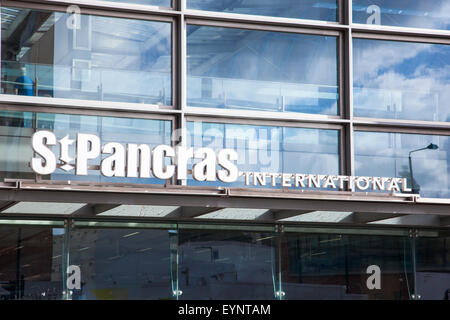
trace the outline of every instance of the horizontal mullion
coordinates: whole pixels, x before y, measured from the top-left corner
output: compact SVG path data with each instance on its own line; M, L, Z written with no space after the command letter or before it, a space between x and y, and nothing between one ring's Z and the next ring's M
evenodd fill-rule
M212 11L192 10L187 10L183 12L188 24L196 24L216 26L230 26L243 27L255 29L266 29L272 27L284 28L289 31L289 27L296 28L305 28L313 30L321 30L335 32L336 36L339 31L348 29L348 26L340 24L337 22L332 22L313 20L275 17L255 15L228 13L216 12Z
M90 1L76 1L54 0L41 1L35 0L22 1L8 0L1 0L1 5L4 6L45 10L56 11L66 11L69 6L75 5L80 7L83 14L101 15L115 17L132 18L139 19L165 21L171 22L173 18L181 15L181 12L168 8L162 8L150 6L102 1L98 1L94 2Z
M139 113L151 113L174 114L182 112L171 107L160 107L156 105L127 103L118 102L98 101L82 100L57 98L37 97L33 97L9 95L0 95L0 104L11 106L19 105L20 107L29 106L29 110L35 110L35 107L49 107L56 108L79 109L86 110L109 111L117 111Z
M320 122L314 123L302 121L273 120L267 120L245 119L234 119L218 118L211 115L210 116L200 117L191 117L187 116L186 119L187 122L201 122L214 123L227 124L246 125L267 126L282 127L305 128L323 129L342 130L345 123L340 124L332 123Z
M344 124L351 122L347 119L343 119L338 116L317 115L300 113L284 112L274 112L251 110L238 110L232 109L228 110L209 108L188 107L185 111L185 114L188 119L192 119L204 117L205 118L212 117L215 119L220 118L227 122L235 120L239 121L252 120L280 121L301 123L321 123Z
M450 44L450 31L429 29L421 29L401 27L377 26L353 25L351 26L352 36L355 38L375 39L384 40L390 40L412 42L437 43Z
M47 108L35 107L31 108L27 107L18 107L4 106L0 105L0 111L21 112L33 112L40 113L63 114L71 115L92 116L102 117L125 118L139 119L152 120L159 120L174 121L174 115L168 114L151 114L123 112L104 112L106 111L99 112L95 110L84 110L70 109L62 107L54 108Z
M450 136L450 123L446 125L438 126L431 124L416 124L412 122L399 124L398 123L388 122L380 123L382 122L371 122L373 123L366 122L362 122L355 120L354 123L354 130L357 131L389 132L395 133L418 134Z

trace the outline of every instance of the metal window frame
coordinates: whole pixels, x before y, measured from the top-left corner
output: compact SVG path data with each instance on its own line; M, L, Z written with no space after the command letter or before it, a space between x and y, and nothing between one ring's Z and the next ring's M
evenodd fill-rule
M78 107L120 109L127 109L131 110L136 109L142 111L150 110L155 112L159 111L175 109L177 104L176 98L177 86L176 78L177 72L175 69L177 67L176 54L176 34L177 30L176 23L176 17L160 15L147 14L141 11L135 12L123 11L125 12L113 11L105 11L100 8L82 7L82 14L114 18L130 19L155 22L171 23L171 59L172 105L165 105L161 106L154 104L124 103L122 102L74 99L39 97L28 97L29 99L12 95L0 94L0 102L21 103L25 102L40 105L45 104L58 105L72 105L76 108ZM11 0L1 0L0 6L4 6L22 8L54 12L66 12L67 6L44 3L9 1Z

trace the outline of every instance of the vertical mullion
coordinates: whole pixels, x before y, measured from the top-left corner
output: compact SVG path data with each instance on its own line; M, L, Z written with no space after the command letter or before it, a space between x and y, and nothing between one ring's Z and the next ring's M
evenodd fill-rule
M344 82L344 113L345 119L350 120L348 124L345 127L345 152L344 156L345 162L345 171L347 175L355 175L354 156L354 126L353 122L354 118L353 113L353 51L352 28L351 29L352 21L352 0L346 0L344 6L344 22L348 27L344 32L343 60L344 74L343 80Z
M181 13L178 18L177 23L176 50L176 80L177 86L176 88L177 104L176 108L182 112L177 117L176 126L175 130L177 130L178 144L181 146L186 146L187 140L187 126L185 114L187 104L186 85L186 67L187 61L186 48L187 44L186 39L186 25L184 13L186 6L186 0L178 0L177 8ZM187 185L186 181L181 181L180 185Z
M64 235L61 256L62 254L61 261L61 265L62 271L61 269L62 279L62 300L71 300L72 296L68 287L67 286L67 280L68 278L67 271L70 264L70 231L71 225L73 220L69 219L64 221Z

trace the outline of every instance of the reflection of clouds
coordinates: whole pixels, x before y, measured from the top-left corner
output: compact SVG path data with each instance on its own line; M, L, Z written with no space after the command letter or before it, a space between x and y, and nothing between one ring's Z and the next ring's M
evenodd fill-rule
M385 25L402 26L422 28L449 29L450 25L449 19L450 15L450 2L446 0L412 1L396 0L353 0L354 21L357 23L367 23L367 18L371 15L366 13L367 6L375 4L381 8L381 24Z
M188 99L190 105L217 107L261 109L276 111L290 111L310 113L337 114L338 87L337 82L337 38L333 37L228 29L230 28L198 27L188 37ZM223 42L232 44L225 46ZM203 38L209 36L208 41ZM204 47L205 42L209 47Z
M355 135L355 169L356 175L363 176L406 177L409 179L409 168L408 155L410 151L425 147L432 142L439 146L439 150L425 150L412 154L412 159L414 179L421 189L421 195L427 197L450 197L448 164L449 146L450 138L445 136L416 135L406 134L383 133L367 132L357 132Z
M395 67L403 63L407 60L415 57L419 54L427 50L431 50L432 45L425 44L411 43L407 45L398 42L356 39L358 40L354 40L355 56L355 64L357 69L364 72L360 74L357 74L358 78L369 79L378 75L381 70Z
M335 174L339 174L339 151L338 147L339 137L337 130L327 130L296 128L288 128L256 126L192 122L188 123L188 145L195 148L208 147L217 150L225 148L237 150L239 157L237 163L241 171L254 171L258 172Z
M443 109L443 103L450 98L450 68L446 60L450 54L449 46L443 45L437 45L413 43L405 43L388 41L360 40L355 40L355 107L356 115L359 111L361 116L368 116L425 120L437 120L446 121L449 111Z

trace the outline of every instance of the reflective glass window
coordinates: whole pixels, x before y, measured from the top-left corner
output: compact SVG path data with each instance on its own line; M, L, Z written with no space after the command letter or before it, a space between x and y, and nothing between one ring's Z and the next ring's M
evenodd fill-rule
M5 94L103 101L130 102L163 105L172 105L171 67L171 23L86 15L74 16L64 13L6 7L2 7L2 55L1 92Z
M59 300L63 298L63 282L62 267L64 259L63 256L64 229L49 226L11 225L0 225L0 300Z
M416 241L417 279L417 290L420 294L422 300L450 300L450 234L449 230L440 229L442 230L434 230L427 232L427 236L418 237Z
M337 0L331 0L314 1L306 0L279 0L275 1L269 0L242 0L238 1L218 0L187 0L187 7L190 9L195 9L222 12L242 14L258 15L278 17L309 19L331 21L337 21Z
M274 282L278 275L274 273L274 252L273 235L269 233L232 231L197 231L181 230L179 237L179 254L178 279L180 289L183 293L181 299L193 300L214 299L226 300L230 299L243 300L274 300Z
M238 154L238 159L235 163L240 171L274 173L325 174L339 175L339 131L335 130L308 128L302 128L267 126L211 123L201 122L188 122L188 134L189 144L195 148L208 147L218 151L222 149L234 149ZM245 180L243 176L231 186L245 186ZM280 187L281 181L277 178L277 186ZM215 185L221 184L219 182L208 182ZM267 187L272 184L267 179ZM203 186L207 182L200 182Z
M171 258L170 249L171 237L169 230L135 229L92 229L76 228L70 232L70 264L79 266L81 274L81 284L80 289L74 289L71 296L72 300L143 300L172 299Z
M409 300L414 291L414 283L410 239L404 236L382 236L327 234L302 234L288 233L283 237L282 252L282 286L286 299L299 300L303 299L311 300Z
M355 39L353 44L354 50L354 115L361 117L369 117L414 120L439 121L450 121L450 109L446 103L450 98L450 70L448 63L450 56L450 46L446 45L387 41L360 39Z
M403 178L407 178L409 187L413 187L422 197L450 198L450 174L449 170L450 148L450 137L446 136L439 136L395 133L373 132L367 132L359 131L355 133L355 170L357 176L394 177ZM411 167L409 164L409 157L411 151ZM413 179L414 185L410 184Z
M172 122L167 120L103 117L78 115L4 111L0 113L0 147L2 151L0 158L0 178L23 178L34 179L34 174L30 168L29 163L33 157L33 151L31 143L31 136L36 131L44 130L53 132L59 141L68 135L68 139L73 140L68 149L71 165L75 164L76 146L75 140L78 133L91 134L99 137L102 145L108 142L116 142L122 144L126 151L127 144L146 144L151 149L160 144L171 145ZM42 179L103 182L155 183L165 183L165 181L154 178L135 178L103 177L98 169L102 159L109 155L104 153L103 155L89 161L87 165L91 166L87 176L76 176L73 169L67 172L59 168L52 174ZM50 147L57 157L61 156L59 144ZM62 165L61 161L57 162Z
M337 115L339 95L337 69L337 38L333 36L322 36L302 34L260 31L189 25L187 31L187 93L188 105L192 107L210 107L215 108L261 110L280 112L295 112L332 115Z
M396 26L422 28L432 28L437 29L450 30L450 4L448 0L417 0L413 1L409 0L353 0L353 22L357 23Z
M171 7L172 3L172 0L104 0L102 1L114 2L127 3L134 4L138 4L156 6L167 7Z

